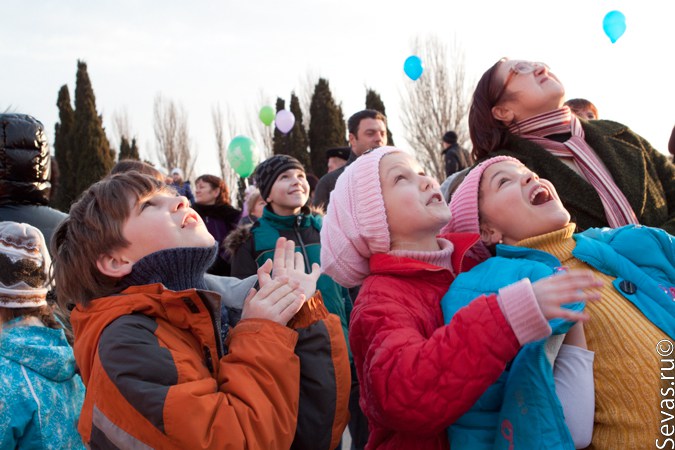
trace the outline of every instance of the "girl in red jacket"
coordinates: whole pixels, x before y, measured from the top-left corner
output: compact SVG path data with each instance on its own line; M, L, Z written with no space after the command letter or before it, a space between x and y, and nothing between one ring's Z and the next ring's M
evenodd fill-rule
M406 152L392 147L383 147L365 153L345 170L336 183L321 233L323 271L347 288L362 284L350 321L350 341L361 389L360 405L368 419L370 434L366 449L448 449L445 429L468 410L481 395L499 376L522 345L550 335L549 319L559 317L574 321L587 319L585 314L561 308L562 304L597 299L597 293L588 290L599 284L590 271L571 271L530 284L526 279L500 290L499 295L480 296L456 314L448 325L444 325L439 301L457 274L476 264L464 254L480 239L478 234L451 234L438 237L440 230L451 217L436 180L426 175L416 160ZM508 319L504 313L503 304L509 302Z

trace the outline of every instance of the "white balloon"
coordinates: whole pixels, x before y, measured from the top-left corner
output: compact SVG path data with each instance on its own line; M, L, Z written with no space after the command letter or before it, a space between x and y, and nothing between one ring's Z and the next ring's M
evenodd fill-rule
M285 134L289 132L293 127L295 122L295 118L292 112L284 109L277 112L275 120L275 124L278 130Z

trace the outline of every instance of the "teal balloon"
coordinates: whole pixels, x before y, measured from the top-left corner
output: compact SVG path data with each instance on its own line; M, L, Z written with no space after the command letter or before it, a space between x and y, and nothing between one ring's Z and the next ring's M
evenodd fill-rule
M249 177L253 172L259 161L259 154L254 141L246 136L239 135L232 139L228 146L227 153L227 159L230 165L239 176L243 178Z
M275 116L275 114L274 109L270 106L263 106L260 111L259 114L259 118L266 126L270 126L274 120Z
M612 43L615 43L624 33L626 29L626 25L625 18L624 14L619 11L615 10L610 12L606 14L603 20L603 29L605 33L609 38Z
M423 67L421 59L417 56L413 55L407 58L404 63L404 71L407 76L414 81L420 78L423 72Z

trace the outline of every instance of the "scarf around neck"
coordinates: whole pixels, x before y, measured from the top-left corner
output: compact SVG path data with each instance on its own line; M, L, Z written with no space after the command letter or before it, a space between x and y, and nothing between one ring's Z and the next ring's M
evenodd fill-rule
M191 289L208 289L203 275L213 262L217 252L217 244L210 247L193 247L165 249L150 254L142 258L134 264L130 273L119 281L120 291L132 286L162 283L166 288L176 291Z
M629 224L638 224L637 218L630 204L621 190L617 186L612 177L595 152L585 141L585 135L580 120L570 112L569 107L565 106L558 109L531 117L511 125L508 129L511 133L540 145L556 157L573 160L584 176L594 188L598 194L602 202L606 218L610 227L615 228ZM558 142L546 137L554 134L571 133L571 137L564 142Z

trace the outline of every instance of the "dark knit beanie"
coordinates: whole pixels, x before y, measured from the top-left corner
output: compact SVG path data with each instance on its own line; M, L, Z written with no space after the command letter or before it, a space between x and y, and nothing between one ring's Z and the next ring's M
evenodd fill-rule
M273 185L280 174L289 169L297 169L305 171L303 165L296 159L288 155L280 154L267 159L258 165L255 171L254 177L256 185L260 191L262 197L266 202Z

